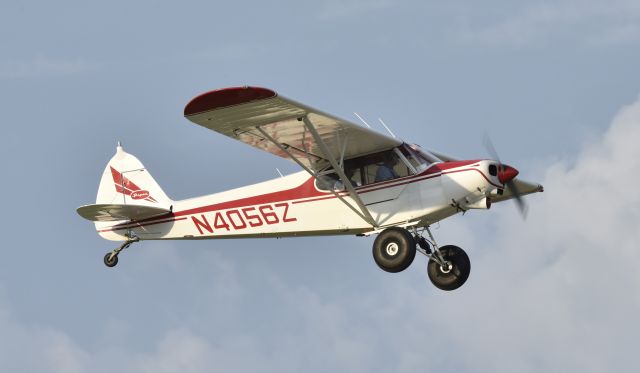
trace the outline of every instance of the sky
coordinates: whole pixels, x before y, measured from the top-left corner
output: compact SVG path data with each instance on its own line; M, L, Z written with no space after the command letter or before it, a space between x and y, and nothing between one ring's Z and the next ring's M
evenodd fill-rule
M498 372L635 371L640 305L639 249L640 197L636 191L640 176L640 4L636 1L394 1L378 0L238 2L84 1L30 2L0 1L0 93L3 183L2 256L0 263L0 367L6 372L300 372L348 371L353 372ZM546 192L528 197L530 215L523 222L512 203L495 204L492 209L449 218L433 228L439 243L463 246L473 263L469 281L455 292L442 292L431 285L426 274L426 258L420 256L403 273L389 274L377 268L371 256L372 238L344 237L142 242L124 252L116 269L103 266L102 257L116 246L98 237L92 224L77 216L75 208L95 201L99 178L118 141L141 160L171 198L182 199L276 178L276 167L286 173L298 171L296 165L196 126L181 116L188 100L208 90L241 85L263 86L324 111L355 121L354 110L373 123L380 117L403 139L462 158L487 158L482 139L488 133L503 160L519 169L521 178L543 184Z

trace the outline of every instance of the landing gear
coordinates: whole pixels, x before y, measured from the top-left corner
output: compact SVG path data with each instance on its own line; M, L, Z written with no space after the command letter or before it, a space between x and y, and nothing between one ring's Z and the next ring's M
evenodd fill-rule
M441 255L445 262L444 266L432 258L429 260L427 268L428 275L433 285L442 290L449 291L454 290L460 287L465 283L469 276L471 267L469 258L463 249L452 245L447 245L439 249Z
M418 235L416 228L413 233L418 237L422 253L429 257L427 268L428 275L433 285L442 290L449 291L454 290L460 287L465 283L469 276L471 267L469 258L465 252L459 247L452 245L447 245L439 248L428 226L424 228L426 229L430 240ZM428 241L433 248L433 252L428 246L425 248Z
M405 270L411 264L415 257L416 251L416 244L413 237L410 232L405 229L397 227L392 227L382 231L377 237L373 246L373 254L376 264L385 271L395 273Z
M118 256L122 250L128 248L131 244L140 240L138 237L131 235L128 239L117 248L110 252L105 255L104 260L104 264L108 267L113 267L117 265L118 261Z
M118 261L118 255L113 252L110 252L106 254L104 258L104 264L108 267L113 267L117 265Z
M413 234L406 229L395 227L388 228L382 231L375 240L373 247L373 254L376 264L385 271L395 273L405 270L414 261L416 250L429 258L427 269L429 279L439 289L447 291L455 290L463 285L469 277L471 267L469 257L460 247L449 245L439 248L428 226L419 234L416 228L412 228ZM421 235L425 230L428 234L428 239Z

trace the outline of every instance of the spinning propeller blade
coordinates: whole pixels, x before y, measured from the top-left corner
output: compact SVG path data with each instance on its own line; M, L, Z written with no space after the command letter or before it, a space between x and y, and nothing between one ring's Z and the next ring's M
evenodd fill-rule
M489 136L485 134L484 143L485 148L492 158L498 162L498 179L504 184L506 188L514 197L517 206L523 219L526 219L528 210L528 206L522 197L522 195L519 191L513 179L517 176L518 172L515 168L502 163L498 154Z

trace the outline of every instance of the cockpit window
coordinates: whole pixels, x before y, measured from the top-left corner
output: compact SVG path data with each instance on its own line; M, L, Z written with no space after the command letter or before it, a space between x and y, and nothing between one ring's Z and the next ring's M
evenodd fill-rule
M347 160L344 163L344 171L354 187L357 187L407 176L412 174L411 167L397 154L395 149L391 149L386 151L375 153L360 157ZM331 168L321 173L317 178L316 185L320 190L344 190L345 188L338 176Z
M402 144L404 145L401 148L403 153L412 164L418 173L424 171L433 164L443 162L439 158L429 152L422 149L417 145Z
M321 172L319 176L316 179L316 185L318 189L323 190L330 190L332 189L338 191L345 190L346 188L343 183L340 179L336 172L333 172L333 169L329 169L329 170L325 172ZM363 185L361 179L361 175L358 169L351 168L345 168L344 172L347 177L350 181L353 187L357 187Z
M405 144L400 148L402 153L409 162L418 173L422 171L427 168L429 163L415 151Z
M323 190L330 190L334 189L340 190L335 186L339 179L338 175L335 173L331 173L329 174L318 175L315 182L318 189Z
M423 159L430 164L443 162L442 161L442 160L430 152L426 150L415 144L411 144L413 145L408 145L408 146L411 150L415 152Z
M415 172L419 173L425 170L433 164L443 162L439 158L429 152L422 149L416 145L403 144L396 148L355 158L349 159L344 161L344 171L354 187L356 187L408 176ZM345 190L343 183L333 169L328 168L317 177L316 184L317 188L321 190Z

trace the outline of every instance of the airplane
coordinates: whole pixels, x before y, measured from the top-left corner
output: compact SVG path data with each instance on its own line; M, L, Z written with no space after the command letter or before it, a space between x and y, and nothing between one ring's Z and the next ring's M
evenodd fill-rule
M526 210L522 195L544 191L541 185L517 179L518 170L501 162L491 145L492 159L462 160L388 136L289 99L265 88L246 86L214 90L195 97L185 107L184 116L193 123L296 163L302 170L296 173L260 183L190 199L176 200L169 198L140 161L124 150L120 143L102 175L95 203L77 208L78 215L93 222L99 235L107 240L122 241L121 245L104 256L104 265L115 267L119 254L133 243L148 240L184 240L339 235L376 236L372 250L375 263L384 271L395 273L408 269L418 251L428 258L427 273L434 286L445 291L455 290L467 281L471 269L469 257L463 249L454 245L438 246L430 227L446 218L472 210L489 210L493 203L514 199L523 214Z

